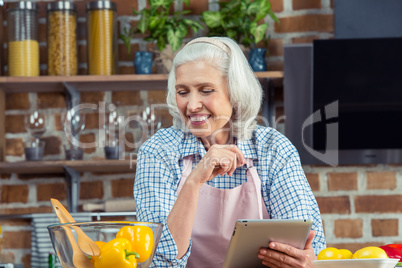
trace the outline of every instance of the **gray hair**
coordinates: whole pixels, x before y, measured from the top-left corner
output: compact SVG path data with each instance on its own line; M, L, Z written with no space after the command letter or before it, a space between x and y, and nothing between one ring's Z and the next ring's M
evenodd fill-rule
M243 52L234 40L226 37L211 37L212 41L208 42L203 36L202 41L193 41L178 52L173 61L173 65L169 74L168 83L167 103L169 108L169 112L173 117L173 127L187 131L189 131L182 120L180 113L177 107L175 86L176 82L176 69L183 64L191 62L205 60L216 67L223 75L227 79L230 101L233 108L232 123L233 136L237 137L240 140L249 139L256 128L257 123L256 118L261 107L262 99L262 90L261 85L256 77ZM230 49L230 53L225 52L221 47L213 44L220 41Z

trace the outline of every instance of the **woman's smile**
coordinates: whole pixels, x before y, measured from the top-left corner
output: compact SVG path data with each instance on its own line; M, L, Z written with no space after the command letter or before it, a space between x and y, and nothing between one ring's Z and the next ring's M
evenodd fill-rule
M203 124L207 122L211 116L212 115L195 114L189 114L188 117L192 125L198 126Z

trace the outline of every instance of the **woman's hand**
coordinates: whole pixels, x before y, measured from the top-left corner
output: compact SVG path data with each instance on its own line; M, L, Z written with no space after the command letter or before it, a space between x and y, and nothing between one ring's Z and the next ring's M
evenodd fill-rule
M212 179L218 175L222 175L226 173L231 177L236 168L241 166L245 164L245 159L243 154L240 150L236 145L221 145L215 144L210 147L205 155L190 174L192 180L194 180L199 183L202 184Z
M269 248L264 248L259 251L258 258L262 259L262 264L271 268L284 267L314 267L313 262L316 258L314 251L312 247L312 242L315 235L317 231L310 231L306 243L304 250L298 249L283 243L273 242L269 243Z

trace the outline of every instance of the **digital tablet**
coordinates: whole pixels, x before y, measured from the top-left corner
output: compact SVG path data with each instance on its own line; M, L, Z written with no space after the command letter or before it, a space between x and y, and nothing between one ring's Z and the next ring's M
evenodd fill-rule
M262 261L258 257L258 253L261 248L268 248L269 242L274 241L289 244L300 249L304 248L308 235L312 225L312 220L284 219L265 219L261 220L255 219L241 219L236 221L232 237L224 261L223 268L252 268L267 267L262 265Z

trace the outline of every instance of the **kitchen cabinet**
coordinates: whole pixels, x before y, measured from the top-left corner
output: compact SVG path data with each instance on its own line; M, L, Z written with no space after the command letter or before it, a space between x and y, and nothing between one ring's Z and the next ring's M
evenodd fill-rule
M93 76L86 75L78 76L50 76L28 77L0 77L0 161L0 173L57 173L69 170L74 170L78 172L120 172L124 171L131 172L135 166L137 160L92 160L70 161L42 161L32 162L26 161L9 163L5 162L5 105L7 93L40 92L64 92L67 85L71 86L79 92L145 90L161 90L166 89L168 76L167 74L153 74L149 75L127 75ZM273 91L270 80L275 79L283 80L283 72L279 71L273 71L271 72L257 72L256 75L259 79L264 89L266 98L263 107L263 116L266 118L272 118L273 106ZM73 185L68 187L73 193ZM76 192L74 196L78 196Z

